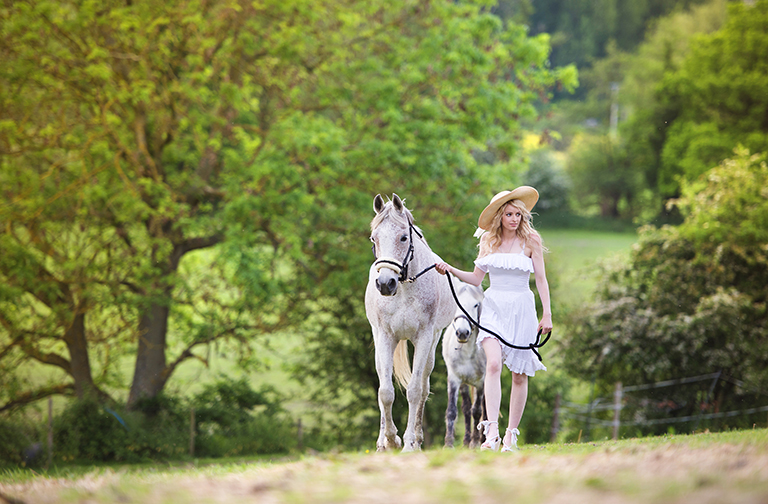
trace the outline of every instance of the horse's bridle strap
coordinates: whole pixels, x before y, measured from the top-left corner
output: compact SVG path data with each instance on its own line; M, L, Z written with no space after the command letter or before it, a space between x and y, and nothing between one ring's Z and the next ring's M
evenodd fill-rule
M397 261L393 258L385 257L386 258L379 259L374 262L375 267L377 272L384 268L389 269L393 271L398 275L400 275L402 270L402 265Z

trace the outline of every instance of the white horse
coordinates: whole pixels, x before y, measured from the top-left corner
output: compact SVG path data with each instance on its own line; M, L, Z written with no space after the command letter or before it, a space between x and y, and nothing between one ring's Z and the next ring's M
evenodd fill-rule
M452 324L445 331L442 344L442 354L447 367L448 395L448 405L446 411L446 424L445 447L453 447L455 422L458 416L457 405L459 391L462 399L462 408L465 424L463 445L475 448L483 442L483 437L476 427L480 421L485 419L484 386L486 359L484 352L477 347L476 342L479 329L467 317L461 309L457 307ZM454 277L452 279L456 294L462 307L475 321L479 321L484 293L482 287L465 284ZM470 392L471 386L474 390L474 404Z
M377 452L402 447L404 452L419 450L423 441L423 412L430 389L429 378L434 366L435 352L442 330L450 324L456 307L447 280L433 269L428 269L440 259L431 250L419 229L414 224L413 216L396 193L390 202L385 203L379 194L374 198L373 207L376 214L371 223L371 238L376 259L369 272L369 280L365 295L366 314L371 325L375 348L375 360L379 383L378 401L380 410L380 430L377 442ZM395 396L392 374L407 391L409 409L407 426L401 441L392 417L392 406ZM411 341L414 347L412 372L409 365L407 341Z

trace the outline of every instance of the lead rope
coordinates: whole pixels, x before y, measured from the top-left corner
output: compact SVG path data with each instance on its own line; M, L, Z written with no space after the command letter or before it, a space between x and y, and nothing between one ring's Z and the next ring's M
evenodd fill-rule
M462 312L473 325L497 338L503 344L511 348L521 350L532 350L539 360L542 361L542 357L538 350L548 342L552 334L551 330L547 333L545 339L541 342L542 329L538 331L535 342L531 343L527 346L522 346L511 344L498 334L480 325L479 322L474 320L459 302L450 274L446 274L454 300ZM420 272L416 275L401 281L408 282L413 282L421 276L437 266L433 264Z
M539 360L542 361L542 357L537 349L543 347L550 339L552 332L551 330L548 332L545 339L541 341L542 330L540 328L537 334L535 343L531 343L527 346L519 346L510 343L498 334L488 329L483 327L476 320L475 322L460 303L457 296L450 274L446 274L452 294L456 303L468 320L482 330L492 335L505 345L511 348L521 350L532 350Z

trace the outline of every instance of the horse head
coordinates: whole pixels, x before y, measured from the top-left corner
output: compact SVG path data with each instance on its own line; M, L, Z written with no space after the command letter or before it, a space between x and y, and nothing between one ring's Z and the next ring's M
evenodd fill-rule
M376 273L375 286L380 293L385 296L394 296L397 291L399 282L404 280L407 274L408 265L413 257L414 250L413 239L413 217L402 201L397 195L393 194L392 200L385 203L379 194L374 198L373 207L376 214L371 224L371 239L376 260L374 264Z
M484 295L482 287L464 284L457 295L459 302L466 312L470 314L476 323L479 321ZM458 306L452 323L457 340L461 344L467 343L472 333L477 331L477 326L472 323Z

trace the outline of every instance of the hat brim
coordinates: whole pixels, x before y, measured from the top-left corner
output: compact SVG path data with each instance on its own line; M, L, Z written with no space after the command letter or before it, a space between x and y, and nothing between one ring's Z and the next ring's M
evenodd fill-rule
M528 186L521 186L511 191L503 191L495 195L489 204L482 212L478 220L478 227L487 231L489 231L496 213L504 206L513 200L518 200L522 201L529 213L538 201L539 196L538 192L535 188Z

